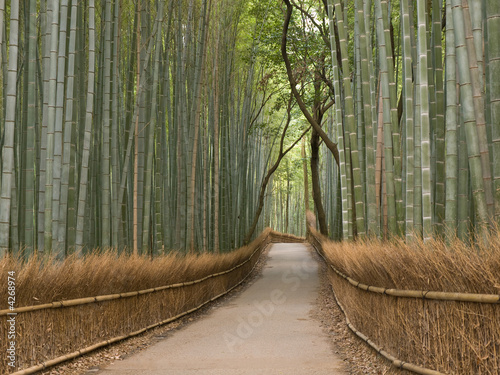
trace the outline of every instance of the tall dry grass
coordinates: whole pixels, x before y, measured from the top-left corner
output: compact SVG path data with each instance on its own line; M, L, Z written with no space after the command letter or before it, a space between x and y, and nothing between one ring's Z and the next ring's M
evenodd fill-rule
M402 360L449 374L500 374L500 305L405 298L401 298L367 292L356 288L331 270L330 278L334 291L354 326L377 344ZM395 289L488 294L500 294L500 236L492 235L487 246L478 242L474 248L457 240L448 245L438 240L425 243L418 241L408 244L401 240L383 242L374 240L336 243L321 239L322 252L334 267L348 276L364 284Z
M225 292L241 281L250 273L266 245L270 242L296 241L301 239L285 235L266 229L257 239L247 246L226 254L168 255L153 259L126 255L117 255L111 252L90 254L83 258L69 257L61 263L34 256L25 263L13 258L0 259L0 275L3 279L0 284L0 310L7 309L7 271L16 271L16 307L31 306L65 300L130 292L201 279L207 276L227 271L249 259L245 264L225 274L207 279L201 283L131 297L67 307L24 312L17 315L16 320L17 341L16 345L18 369L27 368L57 357L82 349L100 342L131 333L186 312ZM0 352L5 354L7 346L7 324L4 316L0 325ZM0 374L8 374L7 362L2 360L0 364Z
M326 255L336 266L340 271L361 282L370 285L401 289L431 290L449 292L496 294L500 293L500 236L492 238L491 244L487 247L480 245L474 248L458 240L449 245L439 240L433 240L426 243L419 241L407 243L400 239L386 242L371 240L354 242L332 243L323 246Z
M207 253L195 255L185 255L174 253L152 259L144 256L118 255L112 252L101 253L97 251L82 258L71 256L60 262L56 262L37 256L31 258L24 264L18 259L5 259L0 261L0 275L6 275L7 271L16 270L16 307L34 305L64 300L135 291L192 280L200 279L208 275L228 269L240 263L249 256L252 251L251 247L244 247L231 253L223 254L217 254ZM0 288L0 301L7 301L6 288Z

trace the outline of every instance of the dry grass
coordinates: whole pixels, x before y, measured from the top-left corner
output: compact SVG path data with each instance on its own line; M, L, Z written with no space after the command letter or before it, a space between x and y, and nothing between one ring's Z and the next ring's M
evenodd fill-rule
M339 300L344 307L352 323L362 332L401 360L450 374L500 374L500 305L494 304L432 301L419 299L399 298L366 292L355 288L332 271L330 279ZM494 294L500 293L500 236L491 236L488 246L478 245L473 248L457 240L448 246L439 240L424 244L417 241L408 245L399 239L389 242L372 241L335 243L324 240L322 244L324 254L334 267L354 279L368 285L409 290L429 290L449 292Z
M336 243L330 243L324 247L325 254L335 265L338 269L353 278L365 284L390 288L440 291L451 292L498 294L500 290L500 237L496 237L489 247L472 248L463 242L457 241L448 246L442 241L435 240L424 244L421 240L407 245L403 240L395 240L391 242L367 241Z
M295 241L300 239L280 234L267 229L251 244L227 254L169 255L153 259L115 254L110 252L102 254L95 253L82 258L71 257L60 263L34 257L24 264L17 259L7 258L0 260L0 275L7 281L7 271L16 271L16 307L30 306L64 300L135 291L200 279L206 276L228 270L250 258L244 265L226 274L208 279L198 284L131 297L77 306L20 313L16 318L17 349L17 369L26 368L106 340L136 331L189 310L226 291L238 283L249 274L266 244L270 242ZM6 353L7 326L4 321L0 326L0 352ZM7 308L7 285L2 281L0 285L0 310ZM6 361L2 360L0 364L0 375L8 372Z
M48 261L40 257L33 257L24 265L16 259L0 261L0 274L5 275L7 271L16 270L16 285L17 292L16 307L34 305L56 301L126 292L141 290L186 281L199 279L205 276L225 270L239 263L248 257L253 250L248 246L227 254L215 254L185 255L175 254L158 257L153 260L143 256L117 255L111 252L101 254L97 252L88 255L84 258L69 257L60 263ZM6 301L6 290L2 288L0 292L0 300Z

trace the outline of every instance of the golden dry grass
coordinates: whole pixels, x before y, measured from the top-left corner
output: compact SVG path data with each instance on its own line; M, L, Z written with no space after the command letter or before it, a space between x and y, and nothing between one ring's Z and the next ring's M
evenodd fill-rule
M424 244L421 240L408 244L401 240L396 240L389 242L384 242L373 240L353 242L331 243L323 246L326 255L340 271L365 284L390 288L440 291L451 292L498 294L500 290L500 237L495 237L489 247L472 248L466 244L457 240L448 246L442 241L434 240Z
M253 249L249 247L244 247L233 252L226 254L217 254L181 255L175 253L152 259L145 256L117 255L112 252L99 253L95 252L82 258L71 256L60 262L49 261L40 257L32 257L24 264L17 259L13 259L0 261L0 271L2 275L11 270L16 270L16 307L26 306L78 298L111 294L141 290L186 281L199 279L205 276L225 270L239 263L248 257ZM6 290L0 290L0 300L6 300Z
M332 271L330 277L335 293L355 327L401 360L449 374L500 374L500 305L472 303L435 301L409 298L398 298L363 291L356 288ZM381 242L376 240L338 243L322 240L322 249L329 262L340 271L361 283L382 287L409 290L426 290L467 293L500 294L500 236L492 235L487 246L478 243L474 248L457 240L448 246L442 241L433 241L425 243L418 241L408 244L401 240Z

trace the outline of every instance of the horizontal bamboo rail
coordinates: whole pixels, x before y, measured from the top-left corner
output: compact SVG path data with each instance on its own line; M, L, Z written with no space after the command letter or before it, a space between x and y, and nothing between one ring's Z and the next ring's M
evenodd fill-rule
M350 321L343 307L337 297L332 287L332 293L338 306L344 315L348 328L357 336L371 347L378 353L391 362L395 367L407 370L418 374L427 375L446 375L440 372L422 367L417 365L402 361L383 349L371 340L364 334L358 330L356 328ZM310 243L318 254L324 261L328 265L340 276L346 279L343 274L337 271L327 260L318 247L321 247L321 241L310 232L311 236L315 239L317 244L310 241ZM359 286L357 285L350 283L357 287ZM373 291L372 289L367 291Z
M336 269L331 263L327 262L327 263L335 273L343 278L356 288L366 291L390 296L406 298L416 298L443 301L470 302L475 303L500 304L500 295L451 292L428 291L416 290L404 290L367 285L355 280ZM310 232L310 234L317 243L321 244L321 241L314 233ZM319 252L315 245L311 242L315 249ZM321 254L323 258L325 257Z
M0 310L0 316L5 316L9 314L29 312L46 309L53 309L72 306L76 306L93 303L132 297L170 289L179 288L196 284L201 283L209 279L224 275L230 273L243 266L251 260L257 251L261 248L262 243L268 239L266 237L256 248L252 254L246 260L239 264L228 270L206 276L200 279L163 286L136 291L90 297L81 298L69 300L58 301L50 303L38 305L20 307L13 310L6 309L4 310ZM289 237L272 231L268 234L271 238L271 243L273 237Z

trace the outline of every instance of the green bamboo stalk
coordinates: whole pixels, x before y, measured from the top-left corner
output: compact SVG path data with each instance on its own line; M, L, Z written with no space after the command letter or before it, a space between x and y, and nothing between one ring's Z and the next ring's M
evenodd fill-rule
M178 20L177 21L176 39L178 49L176 58L177 62L176 71L176 110L177 114L176 118L177 136L176 149L177 155L176 157L177 189L176 193L177 197L175 217L175 247L178 249L186 249L186 225L187 191L187 173L191 171L186 165L189 160L189 156L186 151L188 139L188 125L187 108L188 104L187 100L186 85L187 53L186 49L189 42L191 33L190 30L192 25L188 21L186 29L182 23L182 4L179 3L177 9Z
M52 206L51 214L52 220L52 252L60 259L64 258L65 254L65 248L58 245L59 218L59 214L61 202L61 181L62 163L63 141L63 129L65 82L66 60L67 31L68 9L68 0L63 0L60 4L60 20L57 65L56 97L55 106L54 143L52 181L52 198L51 202Z
M152 56L152 52L156 42L156 38L150 38L146 53L146 59L137 72L136 79L137 85L136 94L136 98L129 126L127 146L125 154L122 162L123 168L118 196L118 201L122 202L124 197L127 181L131 180L129 184L134 186L131 190L133 191L132 195L134 195L133 203L131 204L133 212L132 229L133 232L132 249L133 254L139 254L137 229L138 214L136 208L135 192L137 188L137 154L138 148L134 147L134 159L131 158L133 146L137 146L137 139L136 135L138 131L139 113L141 110L140 103L144 100L146 83L147 81L146 76L149 64L150 57ZM154 36L161 31L157 22L155 24L155 29L151 35ZM132 174L132 170L129 177L129 169L132 165L134 169ZM140 64L140 59L135 60ZM138 47L136 51L140 51Z
M219 218L220 196L219 184L220 178L220 160L219 151L220 147L219 138L219 103L220 97L219 70L218 66L219 62L218 58L219 54L219 47L221 31L218 24L216 35L213 69L213 76L214 74L213 83L214 103L213 140L213 162L214 168L213 177L214 211L213 215L214 219L213 225L214 231L214 237L213 252L219 252L220 246L219 233L219 224L220 226ZM218 7L215 16L218 19L219 12Z
M208 21L207 17L208 3L204 0L202 4L202 12L200 21L198 41L196 49L196 61L194 69L195 78L194 85L193 109L191 113L194 128L194 132L191 144L192 146L191 167L190 175L189 188L189 195L187 205L187 221L188 227L186 243L191 252L195 250L195 204L196 182L196 172L198 149L198 144L200 129L200 117L202 96L203 70L205 58L206 34L207 25Z
M419 70L416 70L415 74L414 95L414 183L414 208L413 212L414 214L413 225L415 234L421 237L423 230L422 201L422 173L421 171L422 167L421 158L422 160L421 151L421 118L420 114L421 110L420 97L418 93L420 82L420 77ZM417 54L412 53L413 57ZM418 64L414 64L415 67Z
M10 248L12 254L19 254L21 250L19 246L20 242L19 229L19 212L18 187L17 170L20 168L16 164L16 157L14 160L14 168L12 173L12 177L13 183L12 182L11 202L11 212L10 239ZM20 118L21 114L19 110L15 118Z
M487 81L489 84L489 101L486 102L489 109L492 132L493 176L494 184L495 218L498 223L500 219L500 127L492 125L500 123L500 80L497 78L500 77L500 38L496 37L500 34L500 2L493 0L486 0L486 27L488 38L488 60Z
M382 228L380 236L384 238L388 238L388 210L386 194L386 186L384 177L385 173L385 169L384 164L385 160L384 155L384 126L383 107L382 100L383 96L381 87L378 88L378 102L377 109L378 113L377 118L377 131L376 170L376 183L375 185L380 215L379 219L381 228ZM380 78L379 80L379 87L380 85Z
M133 132L134 146L133 173L133 188L131 189L131 193L133 201L133 220L132 218L133 226L133 238L132 251L134 255L139 255L139 210L138 203L139 159L139 112L136 116L132 116L134 127L134 131L128 131L131 135ZM135 19L136 34L135 61L137 65L136 72L136 86L140 86L140 75L141 67L144 69L140 56L141 47L139 38L140 34L141 16L141 1L137 1ZM132 147L132 141L128 146ZM137 97L136 95L136 102L138 102Z
M427 16L424 2L420 1L417 4L417 10L418 30L417 34L418 56L417 67L419 71L419 83L418 92L420 101L421 141L421 162L422 184L422 206L423 234L424 242L432 238L432 213L431 190L431 162L430 158L431 154L430 139L429 99L428 83L427 42Z
M152 206L151 201L151 197L153 170L153 160L154 138L155 130L157 126L156 116L157 110L157 101L158 91L159 71L162 33L161 32L161 26L163 22L163 12L164 2L163 0L158 4L157 18L156 22L157 26L156 39L156 43L154 59L153 78L154 86L153 84L151 111L152 115L149 125L148 149L146 166L145 181L144 219L143 223L142 250L142 254L148 254L150 250L150 230L151 210Z
M14 176L14 139L16 120L17 88L18 60L18 52L19 42L18 38L19 22L19 2L12 2L10 10L9 57L7 79L5 116L4 134L2 152L2 174L0 204L0 258L4 256L8 253L9 249L11 209L12 203L12 189L15 185Z
M452 6L456 51L460 84L460 95L461 109L464 122L472 189L476 212L478 216L480 232L485 229L488 222L488 211L486 201L480 151L479 140L477 130L472 88L471 79L471 73L469 69L469 55L467 50L465 34L465 23L461 0L452 0Z
M164 238L164 246L171 249L173 236L170 233L170 219L173 215L171 212L171 208L176 206L172 199L168 199L172 196L171 192L172 186L170 176L174 174L170 167L174 158L170 157L173 152L174 147L167 147L174 138L173 116L171 92L170 91L170 78L171 74L170 69L171 67L169 53L170 49L168 44L164 45L165 52L163 78L164 83L162 93L163 97L162 106L164 112L166 109L166 127L164 121L162 122L161 133L162 155L164 159L162 171L163 175L163 190L162 231ZM172 16L170 16L168 25L166 41L170 43L171 24ZM168 14L172 15L173 0L169 2ZM167 137L167 125L169 129Z
M25 157L25 168L23 180L24 187L22 193L24 197L25 206L24 219L24 251L25 257L29 256L35 248L36 241L35 236L35 170L35 142L36 109L36 60L37 34L36 25L37 9L35 0L30 0L29 5L28 36L28 49L27 84L28 88L27 99L27 127ZM0 22L0 28L3 28L3 22Z
M89 0L88 7L88 28L89 34L88 38L89 42L88 63L88 80L87 93L86 116L83 145L82 150L82 157L80 165L80 179L78 201L75 247L75 254L82 255L83 248L84 244L83 240L85 216L87 206L87 196L89 173L89 163L91 135L93 120L94 86L95 80L95 9L94 0Z
M363 0L356 0L356 10L360 37L361 77L362 96L363 102L363 110L365 133L366 155L366 204L367 202L368 235L373 235L378 236L380 230L377 218L378 214L377 209L375 189L369 187L375 185L375 165L374 132L372 110L375 106L373 104L370 83L372 81L370 73L370 65L373 65L371 50L368 54L369 46L369 34L366 29L364 14Z
M210 138L208 132L208 121L203 121L203 125L202 127L203 133L202 137L205 141L202 144L202 153L203 157L202 161L203 179L203 196L202 198L203 202L202 235L202 252L208 252L208 220L209 206L208 202L209 182L209 173L210 169L209 164L209 146ZM208 84L205 87L205 97L208 98ZM205 107L205 116L202 118L208 119L206 113L209 109Z
M138 22L138 14L134 11L134 19L129 31L128 38L131 40L128 52L129 60L122 66L127 66L127 73L125 77L127 83L125 91L123 129L123 138L124 146L127 150L132 149L133 137L130 139L130 134L135 127L133 115L132 113L134 108L133 100L135 91L135 85L137 72L135 72L136 63L135 59L137 55L137 40L138 36L136 31L136 27ZM129 171L133 172L134 168L129 164L134 162L128 159L128 164L126 164L125 158L120 158L121 176L127 175L127 188L122 193L121 188L121 182L118 188L118 201L121 208L123 230L127 233L125 244L129 244L130 248L134 249L134 214L133 191L134 175L129 176Z
M451 3L447 1L446 8L446 17L448 25L446 29L446 140L446 197L445 220L446 238L450 241L455 237L457 232L458 204L458 147L457 124L458 120L457 115L457 92L456 63L454 29Z
M481 157L481 163L484 182L484 190L488 211L488 215L491 219L494 215L494 205L492 188L491 163L489 153L490 138L486 126L486 119L484 103L483 82L483 69L478 67L480 62L482 66L482 57L483 55L481 47L480 59L476 54L476 49L474 44L473 29L467 1L464 0L462 4L464 20L466 43L467 48L471 83L476 121L477 133L479 141L479 149Z
M52 16L50 38L50 64L48 98L48 105L46 147L45 194L44 195L45 202L44 229L44 248L46 253L52 252L53 228L53 186L54 182L53 180L55 149L56 103L58 64L58 43L59 21L59 7L60 5L58 0L53 0L52 7Z
M337 49L336 45L334 23L333 19L334 7L333 0L328 0L328 11L331 49L334 81L335 101L335 116L337 139L339 154L340 179L342 206L342 235L343 239L349 239L349 228L350 224L349 217L348 189L346 165L345 160L344 133L342 119L341 94L339 70L337 63Z
M470 227L471 221L469 211L470 201L470 174L469 169L468 156L466 152L460 152L458 156L459 171L458 174L458 197L457 212L458 210L457 219L457 237L462 240L468 240L470 237ZM459 126L459 149L463 150L467 149L465 130L463 118L458 110Z
M42 54L43 79L42 88L42 119L41 123L42 129L40 139L38 193L38 214L37 227L38 235L37 246L40 251L45 250L45 206L46 196L45 192L46 188L47 165L48 129L49 101L50 81L51 63L50 59L51 51L51 31L53 7L53 1L48 0L41 3L41 11L42 15L41 20L42 44L41 48Z
M485 27L483 20L483 14L485 10L485 0L464 0L463 5L466 6L467 4L470 12L471 29L471 33L468 37L472 36L473 46L477 60L478 78L478 83L481 89L481 92L484 93L484 63L483 56L484 58L483 44L485 40L483 33L483 26Z
M392 140L392 150L393 166L392 171L394 178L394 198L396 202L396 219L399 233L403 230L404 224L404 211L402 193L402 169L400 131L399 126L397 104L397 91L394 67L393 47L390 29L390 24L388 6L387 0L375 1L375 13L377 20L377 35L379 46L379 57L384 59L384 66L380 65L383 79L388 79L388 101L384 100L384 105L390 105L390 129ZM387 145L387 141L383 144ZM389 191L393 188L389 188Z
M406 135L405 139L406 145L406 207L405 212L406 237L411 240L413 236L414 226L414 128L414 96L413 73L412 48L411 31L410 18L412 17L409 6L409 0L401 0L401 9L400 7L402 27L403 61L403 90L404 100L403 104L404 110L403 124Z
M372 134L373 132L373 151L376 158L377 136L377 101L376 97L378 72L378 67L374 63L374 59L373 55L374 51L373 46L373 41L376 35L373 31L376 22L371 23L372 17L372 0L363 0L363 4L364 22L366 34L366 44L368 63L369 79L371 102ZM380 226L379 220L376 225Z
M120 22L120 2L114 1L113 32L113 38L112 42L113 48L111 60L112 69L111 78L112 83L111 105L111 189L111 246L115 249L121 249L122 237L120 234L120 204L118 195L119 191L120 181L119 148L119 125L120 116L119 111L120 85L120 73L119 75L120 66L119 45L121 41Z
M145 186L146 151L149 129L147 125L152 114L149 107L151 100L151 85L144 86L145 91L145 95L139 96L139 109L136 138L137 154L137 189L134 190L137 201L137 244L139 252L142 248L144 228ZM146 47L150 34L149 30L150 26L150 2L143 0L139 0L139 17L140 21L138 30L140 37L137 42L141 43L137 49L139 54L138 58L140 70L144 71L146 81L150 79L150 68L146 60L150 59Z
M103 51L104 55L103 86L103 99L102 108L103 112L102 131L102 154L100 164L100 168L101 190L100 188L102 207L100 222L102 229L102 238L101 247L105 249L111 247L111 224L110 220L111 208L111 187L110 180L111 176L110 159L110 120L111 110L110 106L111 96L111 57L112 53L111 49L112 18L111 1L107 1L105 5L104 24L104 42Z
M64 146L61 179L61 195L59 209L59 223L57 241L59 249L68 249L67 244L73 247L74 243L68 244L66 240L68 221L68 210L69 206L75 207L74 194L70 203L68 206L69 196L70 170L70 165L71 159L75 159L74 151L71 146L73 137L74 115L73 111L74 105L75 58L76 50L77 5L74 1L71 8L70 25L70 34L68 48L68 67L66 75L67 80L66 85L66 94L64 136Z
M391 82L389 70L390 66L387 53L388 49L386 43L383 10L381 4L376 2L375 6L377 19L377 34L379 46L380 85L382 100L383 126L384 145L385 175L386 195L388 211L388 228L391 235L398 234L398 223L396 189L395 175L396 161L394 157L396 150L394 151L391 110Z
M445 186L445 106L442 55L442 24L442 0L433 0L432 7L432 40L431 44L432 58L432 71L433 77L435 105L434 105L432 118L435 137L435 177L434 182L435 186L434 203L435 214L434 221L436 233L441 234L443 233L442 229L445 218L445 203L446 199Z
M351 161L352 168L354 201L355 202L356 224L357 234L361 236L365 236L364 204L359 155L358 151L353 96L350 79L351 74L348 57L346 29L345 22L340 16L343 15L340 1L335 1L335 10L337 17L337 21L339 36L339 40L342 60L343 82L345 110L346 128L349 133Z
M164 215L163 203L164 191L165 188L163 175L164 170L163 165L168 163L162 163L162 159L164 142L164 137L166 137L166 108L161 108L165 101L164 94L162 91L163 85L159 84L159 95L158 99L159 103L159 113L157 126L155 128L154 172L154 216L155 214L154 221L154 237L155 239L152 251L153 256L157 255L165 251L165 246L164 237L167 233L163 231ZM160 77L164 76L164 69L167 69L163 60L163 44L160 43L159 74Z

